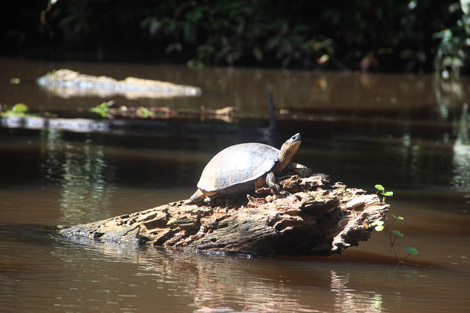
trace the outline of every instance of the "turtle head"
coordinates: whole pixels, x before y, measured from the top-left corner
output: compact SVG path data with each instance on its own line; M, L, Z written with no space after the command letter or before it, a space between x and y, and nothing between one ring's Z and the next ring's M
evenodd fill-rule
M287 165L290 161L293 156L297 151L301 143L301 135L302 134L298 133L291 137L286 141L284 143L281 148L279 158L279 171L282 171Z
M301 134L299 133L297 133L294 135L285 142L285 144L288 143L293 143L298 142L298 145L300 145L301 141Z

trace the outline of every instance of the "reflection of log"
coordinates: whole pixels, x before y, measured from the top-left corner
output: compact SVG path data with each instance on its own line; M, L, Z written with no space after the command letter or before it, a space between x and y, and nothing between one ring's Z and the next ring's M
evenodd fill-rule
M200 110L201 118L201 119L212 118L216 118L224 121L228 123L230 123L234 121L234 114L237 109L236 107L229 106L221 109L211 110L213 109L208 109L204 106L201 106Z
M258 193L235 199L215 199L198 206L183 200L140 212L116 217L92 223L73 226L61 230L62 235L72 238L88 238L103 241L142 244L150 244L168 247L187 248L197 250L245 253L259 255L287 254L292 255L328 255L339 252L343 249L369 239L373 222L380 219L389 206L382 203L377 195L366 194L363 189L347 188L341 183L331 185L327 176L320 174L315 175L288 175L280 179L280 183L285 193L275 196Z

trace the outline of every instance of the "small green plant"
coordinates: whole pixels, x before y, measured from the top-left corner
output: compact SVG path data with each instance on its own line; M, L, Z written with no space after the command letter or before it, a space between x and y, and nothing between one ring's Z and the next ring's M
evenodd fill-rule
M0 116L5 117L18 117L33 116L33 114L31 114L27 113L29 109L29 108L26 104L22 103L18 103L13 106L13 107L6 109L6 111L4 112L0 112Z
M382 203L386 203L385 202L386 197L390 197L393 196L393 191L386 191L384 187L381 185L376 183L375 188L378 190L377 193L381 192L379 193L383 196L382 199Z
M372 223L372 226L374 226L374 229L379 232L384 230L385 226L384 225L385 222L382 220L377 220Z
M94 107L90 108L90 110L88 111L93 112L99 114L104 118L108 117L109 110L112 105L113 105L113 101L106 101Z
M390 252L393 251L395 256L400 264L403 265L406 259L411 255L417 255L418 253L417 248L409 247L405 248L405 252L408 254L401 260L395 248L395 244L398 238L406 236L401 232L391 228L393 224L397 221L403 221L404 217L391 214L393 220L387 224L386 219L385 212L381 220L376 221L371 224L376 231L388 231L390 243ZM386 191L382 185L377 184L375 187L378 191L377 192L378 195L379 193L383 196L382 203L386 203L385 202L386 197L394 196L392 191Z
M402 259L402 264L404 264L404 261L411 255L417 255L418 253L417 249L416 249L412 247L407 247L406 249L405 247L405 252L409 253Z
M151 111L148 108L141 106L137 109L137 116L142 118L146 118L155 117L155 113Z

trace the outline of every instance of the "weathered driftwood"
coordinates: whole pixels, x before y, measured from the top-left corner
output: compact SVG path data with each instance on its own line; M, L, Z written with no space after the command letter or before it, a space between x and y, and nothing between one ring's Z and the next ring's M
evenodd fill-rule
M81 74L77 72L66 69L62 69L49 73L37 79L38 84L44 88L49 92L61 97L66 98L80 96L98 96L104 98L108 98L117 95L122 95L128 99L145 98L164 98L182 96L196 96L201 94L201 89L198 87L184 85L180 85L167 82L129 77L123 80L117 80L110 77L102 76L96 76Z
M341 183L330 184L328 176L321 174L313 175L288 175L278 181L285 192L278 195L272 195L269 190L260 190L250 195L242 195L237 198L223 198L208 200L202 205L196 205L182 200L140 212L119 216L96 222L69 227L61 230L61 234L70 238L87 238L101 241L138 244L148 244L170 248L184 248L202 251L230 252L263 255L285 254L290 255L330 255L369 239L374 221L380 220L388 208L375 194L367 194L363 189L347 188Z

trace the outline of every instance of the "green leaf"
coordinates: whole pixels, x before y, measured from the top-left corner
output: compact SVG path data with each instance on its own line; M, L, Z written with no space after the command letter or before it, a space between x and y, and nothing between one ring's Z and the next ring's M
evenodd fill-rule
M418 253L417 249L416 249L412 247L409 247L405 248L405 251L410 254L415 255L419 254Z
M377 220L372 223L372 226L376 226L375 227L374 229L379 232L383 230L384 228L384 221L378 220Z
M393 196L393 192L392 191L388 191L386 192L382 192L382 195L386 197L390 197Z
M12 110L18 113L23 113L27 112L29 108L28 107L28 106L23 103L18 103L13 106Z
M397 230L392 230L392 233L399 237L403 237L404 235L404 234Z
M106 118L109 111L109 108L110 102L102 102L101 104L96 106L89 109L90 112L93 112L99 114L104 118Z
M404 217L394 215L393 213L392 216L393 217L398 220L404 220Z
M375 188L381 191L384 191L385 189L382 185L378 184L377 185L376 183Z
M8 108L5 112L0 112L0 116L11 117L18 117L31 116L34 114L27 114L28 109L29 110L28 106L23 103L16 103L12 108Z
M379 232L380 232L384 230L384 226L382 225L377 225L374 229Z

